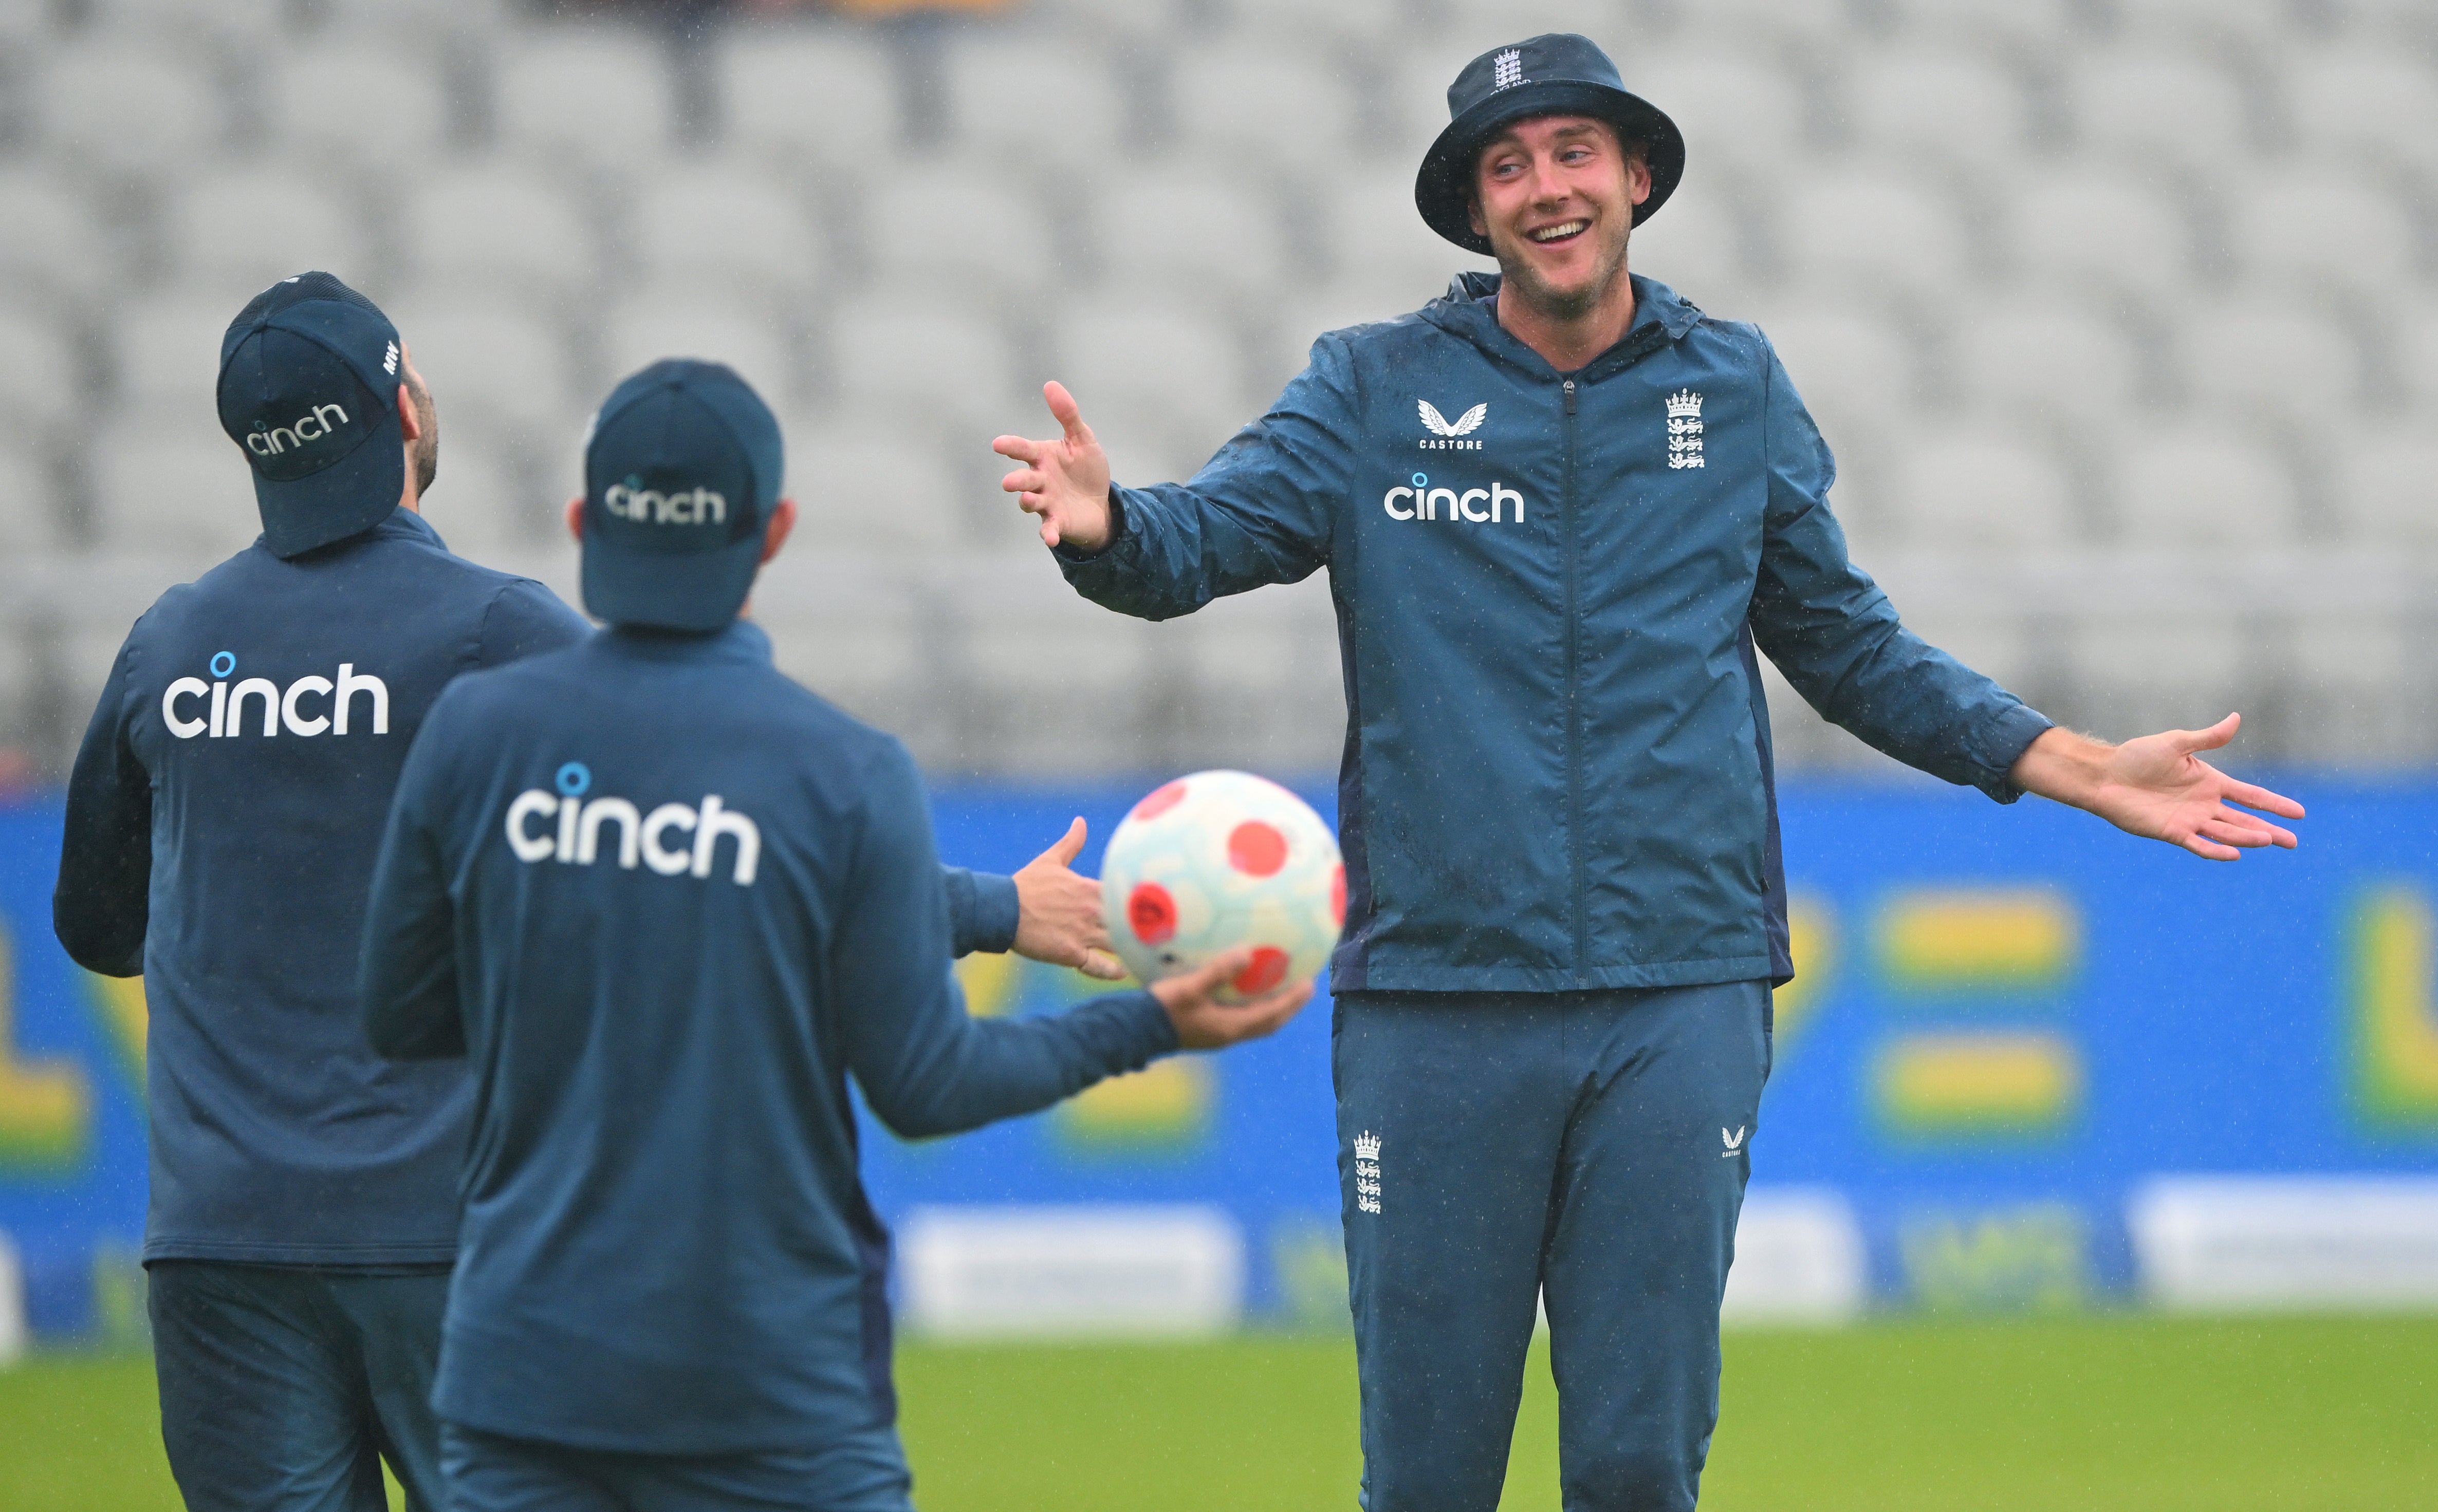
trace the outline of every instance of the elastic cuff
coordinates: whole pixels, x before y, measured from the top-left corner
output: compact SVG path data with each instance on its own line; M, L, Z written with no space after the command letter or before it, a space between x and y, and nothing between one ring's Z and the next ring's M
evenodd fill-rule
M974 871L970 876L972 895L972 950L986 953L1003 953L1013 948L1020 923L1020 896L1013 877Z
M2055 726L2053 721L2020 702L1995 715L1977 741L1990 776L1978 786L1999 803L2014 803L2026 791L2013 784L2009 776L2011 769L2037 738Z

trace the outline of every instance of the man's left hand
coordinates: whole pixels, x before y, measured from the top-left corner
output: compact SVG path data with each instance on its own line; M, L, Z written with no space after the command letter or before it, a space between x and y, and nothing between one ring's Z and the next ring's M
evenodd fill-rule
M2303 804L2263 787L2235 780L2199 758L2198 752L2225 747L2239 728L2240 715L2233 714L2206 730L2169 730L2112 747L2056 727L2044 732L2020 757L2008 775L2018 787L2093 813L2129 833L2177 845L2209 860L2238 860L2241 849L2275 846L2291 849L2298 843L2292 833L2231 804L2295 820L2306 817Z
M1019 900L1019 919L1013 947L1017 954L1051 964L1072 967L1100 979L1120 980L1128 973L1111 952L1103 914L1101 883L1070 870L1070 863L1082 852L1087 834L1086 822L1078 816L1062 838L1013 875Z

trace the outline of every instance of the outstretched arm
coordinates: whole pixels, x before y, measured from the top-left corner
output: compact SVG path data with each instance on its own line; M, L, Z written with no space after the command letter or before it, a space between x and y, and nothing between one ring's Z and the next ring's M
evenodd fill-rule
M2240 714L2234 714L2203 731L2171 730L2112 746L2055 727L2036 738L2010 769L2010 780L2021 788L2090 812L2131 834L2174 844L2210 860L2236 861L2242 849L2297 845L2294 834L2241 809L2260 810L2291 820L2306 817L2303 805L2275 792L2228 777L2197 755L2227 745L2239 728Z

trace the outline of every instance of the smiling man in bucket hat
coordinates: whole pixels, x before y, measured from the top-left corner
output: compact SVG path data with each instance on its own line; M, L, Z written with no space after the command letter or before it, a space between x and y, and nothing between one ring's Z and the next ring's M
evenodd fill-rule
M1631 229L1663 205L1684 170L1682 137L1586 38L1549 34L1487 52L1462 70L1415 186L1418 210L1444 238L1499 260L1412 315L1320 336L1305 371L1188 484L1113 487L1104 452L1063 387L1046 388L1061 437L995 443L1022 466L1006 478L1078 591L1118 611L1162 620L1256 587L1330 570L1350 713L1339 795L1348 922L1332 967L1343 1205L1362 1393L1368 1512L1487 1512L1497 1504L1537 1297L1546 1300L1559 1395L1564 1500L1572 1511L1691 1508L1717 1413L1719 1310L1771 1056L1771 989L1792 976L1760 654L1818 711L1894 757L2006 803L2033 791L2216 860L2294 836L2230 803L2300 817L2292 801L2223 777L2196 755L2231 739L2236 721L2110 746L2067 732L1904 629L1889 601L1851 561L1827 499L1834 466L1781 364L1756 327L1716 319L1627 267Z

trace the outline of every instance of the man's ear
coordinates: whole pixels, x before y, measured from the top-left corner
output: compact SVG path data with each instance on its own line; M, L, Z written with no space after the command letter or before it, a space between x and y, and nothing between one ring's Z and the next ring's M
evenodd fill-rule
M397 393L397 407L400 421L403 439L409 442L419 440L422 435L419 413L407 385L400 381Z
M1488 228L1480 207L1479 194L1468 192L1468 219L1472 230L1476 236L1487 237Z
M798 506L791 498L783 498L775 503L767 527L764 544L759 562L765 564L776 557L798 521Z
M570 501L566 506L565 519L571 536L580 547L583 537L583 518L585 500L580 496Z
M1638 154L1627 159L1626 167L1629 202L1637 207L1647 202L1652 193L1653 184L1652 174L1646 159Z

